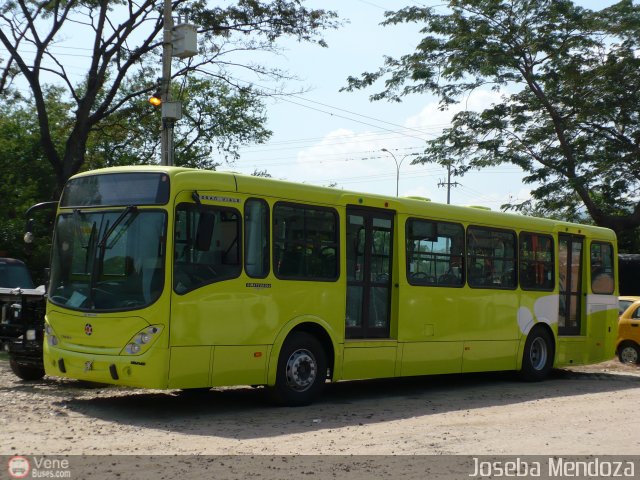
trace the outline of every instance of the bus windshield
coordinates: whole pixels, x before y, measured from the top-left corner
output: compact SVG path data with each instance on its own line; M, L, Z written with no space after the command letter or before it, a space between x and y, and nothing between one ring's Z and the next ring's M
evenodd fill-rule
M49 298L53 303L77 310L106 311L138 309L154 303L161 294L164 281L164 259L166 232L166 212L154 210L141 210L135 207L127 207L123 209L104 211L85 211L77 210L59 215L56 223L52 259L52 276L49 289Z

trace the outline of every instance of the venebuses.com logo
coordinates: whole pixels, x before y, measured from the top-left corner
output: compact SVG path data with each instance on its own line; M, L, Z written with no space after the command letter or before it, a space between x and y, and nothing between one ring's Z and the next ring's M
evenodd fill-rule
M24 456L13 456L8 461L7 467L10 478L14 479L35 478L71 478L70 463L68 458L60 459L34 456L30 459Z
M29 474L31 470L31 467L28 459L22 456L15 456L10 458L8 462L8 472L11 478L15 478L19 479L26 478Z

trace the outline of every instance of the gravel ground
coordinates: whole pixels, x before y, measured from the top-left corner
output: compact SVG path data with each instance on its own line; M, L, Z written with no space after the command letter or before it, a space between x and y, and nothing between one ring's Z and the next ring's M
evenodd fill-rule
M555 371L549 380L539 383L522 383L508 373L420 377L405 379L347 382L328 385L321 399L312 406L299 408L276 408L265 403L262 390L248 387L218 389L198 394L187 394L177 391L151 391L102 386L87 386L79 382L46 377L42 381L24 382L13 375L6 359L0 361L0 455L23 455L170 455L179 454L220 455L429 455L437 454L510 455L637 454L640 450L640 417L637 412L640 398L640 367L622 365L614 360L596 365Z

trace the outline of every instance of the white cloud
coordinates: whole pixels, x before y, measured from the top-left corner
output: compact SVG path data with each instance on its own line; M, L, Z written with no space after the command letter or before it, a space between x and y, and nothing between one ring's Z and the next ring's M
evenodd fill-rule
M429 102L417 113L408 117L404 122L398 122L406 127L406 131L379 131L339 128L329 132L313 145L298 151L295 161L286 166L268 169L273 177L319 185L336 184L341 189L378 193L393 196L396 192L396 161L401 162L399 187L400 195L425 197L441 202L446 201L446 189L437 186L439 180L446 180L446 173L442 167L433 164L411 165L411 156L424 150L424 141L439 135L445 127L449 125L454 114L465 107L476 110L483 109L500 100L500 95L495 92L478 90L472 93L462 105L456 105L445 111L439 110L436 102ZM504 175L494 176L476 175L470 172L465 178L457 179L473 189L452 189L452 203L486 205L496 208L508 201L509 195L514 196L508 189L513 186L521 186L520 178L509 177L507 182ZM522 197L524 193L518 192L517 196Z
M497 92L482 90L476 90L469 95L463 102L451 106L446 110L441 110L436 102L432 102L428 104L417 114L408 118L405 123L406 128L416 129L427 132L428 138L432 138L440 134L443 128L449 126L454 115L462 110L481 111L489 107L493 104L501 101L501 95Z

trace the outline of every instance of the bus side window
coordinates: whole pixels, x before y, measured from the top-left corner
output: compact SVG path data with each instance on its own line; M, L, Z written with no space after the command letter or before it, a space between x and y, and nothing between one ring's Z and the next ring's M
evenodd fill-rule
M591 245L591 280L592 292L595 294L613 294L615 289L614 271L613 262L613 247L610 243L594 242Z
M519 252L520 264L519 269L520 285L523 290L539 290L548 291L553 290L555 284L554 269L554 246L553 239L550 235L546 235L526 232L520 232L520 239Z
M245 228L245 243L244 247L245 271L248 276L255 278L264 278L268 275L270 266L269 251L269 206L263 199L248 199L245 204L244 222Z
M484 288L513 289L517 287L516 268L516 237L515 232L479 227L468 227L467 232L468 282L470 287Z
M273 253L273 266L275 275L280 279L303 280L320 280L329 281L336 280L338 276L338 215L333 209L316 207L279 202L274 206L273 221L274 238Z
M199 206L189 203L184 203L177 206L176 217L174 259L174 289L178 294L182 294L205 285L215 282L239 276L241 270L239 245L240 231L240 213L233 209L210 206Z
M464 229L462 225L446 222L440 222L417 219L409 219L406 226L407 232L406 250L407 262L407 275L409 283L413 285L456 286L460 287L464 284L463 267Z

